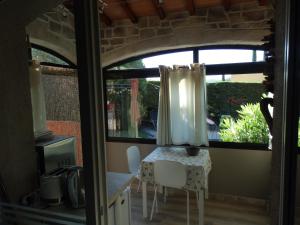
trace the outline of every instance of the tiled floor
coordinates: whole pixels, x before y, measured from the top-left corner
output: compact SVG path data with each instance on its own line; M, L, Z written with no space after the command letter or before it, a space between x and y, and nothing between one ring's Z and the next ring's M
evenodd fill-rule
M210 199L205 201L205 225L268 225L270 218L268 215L265 205L236 200L216 200ZM159 210L158 214L154 214L153 220L149 222L149 219L143 219L142 214L142 196L141 192L137 193L134 185L133 184L132 195L132 225L143 225L147 224L160 225L186 225L186 196L184 191L172 191L169 195L165 204L162 200L160 197L159 206ZM198 224L198 217L195 196L190 193L190 225ZM151 191L148 195L148 212L150 213L153 197L153 193Z

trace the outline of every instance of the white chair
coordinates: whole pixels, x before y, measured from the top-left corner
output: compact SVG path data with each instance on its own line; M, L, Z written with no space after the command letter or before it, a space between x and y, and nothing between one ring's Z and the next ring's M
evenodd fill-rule
M136 146L130 146L127 150L127 156L129 172L135 176L139 181L139 182L137 190L138 193L140 187L141 181L140 177L139 176L140 158L140 151L138 147Z
M186 167L182 164L178 162L174 161L163 160L159 160L154 162L154 184L155 182L154 190L155 190L150 219L150 222L152 219L154 210L154 206L156 206L156 211L158 211L157 194L157 189L158 185L162 185L161 186L174 188L181 189L185 186L187 178ZM189 225L189 193L186 189L187 195L187 225ZM176 174L176 176L170 176L170 174Z

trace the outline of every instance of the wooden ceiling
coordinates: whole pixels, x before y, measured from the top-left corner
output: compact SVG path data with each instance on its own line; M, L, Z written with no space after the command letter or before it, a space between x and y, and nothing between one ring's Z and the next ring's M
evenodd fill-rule
M194 15L197 9L216 6L221 6L225 8L225 10L229 10L233 4L245 2L253 2L253 0L99 0L99 6L104 2L104 10L98 9L102 20L107 26L111 26L113 23L113 21L125 19L130 19L132 23L137 23L140 17L151 16L158 15L160 19L164 19L167 13L173 12L188 11L190 15ZM257 0L260 5L266 5L268 2L268 0ZM72 0L67 0L64 4L70 9Z

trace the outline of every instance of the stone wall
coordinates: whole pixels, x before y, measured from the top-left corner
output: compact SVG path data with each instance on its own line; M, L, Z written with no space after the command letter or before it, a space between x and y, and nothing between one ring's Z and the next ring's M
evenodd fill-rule
M30 36L30 39L32 43L38 44L53 50L59 53L70 60L74 63L76 63L76 53L75 36L74 19L74 15L68 10L61 5L40 16L37 19L27 26L27 32Z
M112 27L103 26L101 33L101 49L104 53L103 58L103 63L108 64L133 56L145 53L167 49L212 44L255 44L260 43L261 38L268 33L269 26L267 22L272 18L274 10L271 6L259 6L257 0L249 3L235 4L227 12L223 7L203 8L199 9L194 16L189 16L188 12L169 13L164 20L160 20L158 16L139 18L138 24L134 24L129 20L115 21Z
M202 8L198 9L194 15L190 16L188 12L178 12L168 13L165 19L161 20L158 16L154 16L139 18L138 23L134 24L129 20L123 20L113 21L112 27L101 23L101 40L102 62L104 66L132 56L161 50L212 44L259 44L263 36L269 33L269 26L267 22L273 17L274 11L272 5L264 6L260 6L256 0L251 2L235 4L227 11L222 7ZM73 15L62 7L59 7L55 10L45 14L28 27L28 31L31 35L33 42L45 45L59 52L70 59L75 62L74 20Z

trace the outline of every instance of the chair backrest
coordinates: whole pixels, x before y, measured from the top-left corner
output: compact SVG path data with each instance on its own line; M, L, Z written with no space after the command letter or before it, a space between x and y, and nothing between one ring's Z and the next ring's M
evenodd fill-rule
M136 146L130 146L127 150L127 154L128 164L129 172L133 174L137 175L140 164L140 151L138 147Z
M187 176L186 171L186 167L182 164L178 162L174 161L163 160L159 160L154 162L154 180L156 184L159 184L163 186L170 187L179 188L183 188L186 183Z

